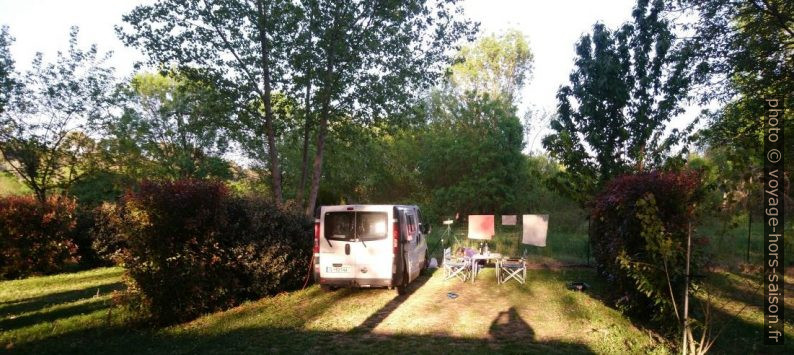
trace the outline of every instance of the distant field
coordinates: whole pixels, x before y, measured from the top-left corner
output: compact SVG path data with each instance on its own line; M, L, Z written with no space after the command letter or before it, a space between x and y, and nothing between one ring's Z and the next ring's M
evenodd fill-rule
M0 196L10 195L27 194L30 190L22 184L13 176L9 173L0 171Z

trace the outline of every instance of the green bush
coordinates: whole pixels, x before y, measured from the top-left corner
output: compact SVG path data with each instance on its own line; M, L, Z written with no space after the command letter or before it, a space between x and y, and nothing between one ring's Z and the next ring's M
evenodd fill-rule
M674 326L676 318L668 284L668 278L679 306L685 283L685 268L686 240L690 224L694 222L694 206L703 196L699 174L692 172L675 173L671 172L652 172L618 177L609 183L595 199L592 208L591 241L593 254L598 270L611 284L609 297L620 308L630 314L645 317L664 326ZM693 244L704 244L706 240L693 237ZM698 260L697 255L692 266L693 274L697 270ZM692 250L696 253L701 249L694 246Z
M61 197L53 197L41 202L30 196L8 196L0 198L0 279L18 278L38 274L48 274L61 271L67 266L76 264L79 260L78 248L71 238L76 225L75 209L76 205L74 200Z
M313 239L311 221L301 215L276 208L268 202L257 198L231 196L223 183L195 180L182 180L171 182L143 182L138 191L126 194L120 207L120 235L125 245L121 255L131 283L130 290L139 290L141 299L153 321L162 324L186 321L204 313L232 307L247 299L252 299L300 287L307 271Z

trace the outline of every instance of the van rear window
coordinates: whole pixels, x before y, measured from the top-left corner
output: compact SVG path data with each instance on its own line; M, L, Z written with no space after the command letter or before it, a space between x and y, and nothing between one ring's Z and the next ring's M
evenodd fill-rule
M387 237L387 212L326 212L324 222L324 234L327 239L336 240L349 240L360 239L365 241L372 240L383 239Z

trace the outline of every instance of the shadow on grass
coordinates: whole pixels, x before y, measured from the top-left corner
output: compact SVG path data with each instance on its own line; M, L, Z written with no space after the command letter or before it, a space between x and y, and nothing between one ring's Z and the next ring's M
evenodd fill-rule
M124 288L123 282L113 282L101 285L95 285L81 289L48 294L0 304L0 328L7 329L3 325L6 318L13 315L36 311L54 305L74 302L83 299L89 298L96 295L103 295L116 290L120 290Z
M164 335L145 330L131 331L120 328L78 332L45 339L15 347L12 351L18 353L129 353L133 348L135 353L144 354L177 353L223 353L246 354L277 353L404 353L408 352L429 353L491 353L594 354L586 345L555 341L537 341L533 330L518 314L516 310L512 308L501 313L494 319L489 333L490 339L455 337L443 334L424 335L414 334L381 334L361 331L361 327L348 331L311 331L299 328L267 327L248 326L209 333L195 332L172 335Z
M285 294L279 302L250 303L214 316L210 319L202 318L175 328L155 329L136 329L124 326L95 325L88 329L77 330L16 344L4 350L14 353L133 353L149 354L172 353L346 353L402 353L406 352L437 353L505 352L514 353L593 353L586 345L555 341L538 341L531 326L521 318L516 309L512 307L498 314L492 322L487 338L456 337L445 333L415 334L408 332L397 334L383 334L373 330L429 281L430 276L423 275L409 286L406 294L397 296L373 313L359 325L348 331L307 330L305 325L332 307L336 301L367 290L346 289L329 293L314 287L299 294ZM55 320L56 316L69 317L69 310L61 314L52 314L46 321Z
M759 317L758 321L762 324L753 324L738 316L720 309L714 309L712 316L714 319L712 326L715 333L724 327L724 329L717 339L711 353L722 354L746 354L750 353L763 354L790 354L794 353L794 335L788 333L784 334L784 346L765 346L763 340L763 319Z
M101 309L107 308L110 301L105 299L97 298L87 302L83 302L79 304L62 307L57 309L43 312L36 312L17 317L11 317L0 320L0 331L7 331L32 325L43 323L50 323L60 319L68 318L74 316L94 312Z
M415 280L409 284L404 294L399 295L391 300L380 309L372 314L361 324L352 330L352 332L370 332L373 330L401 305L420 288L426 284L430 280L430 276L426 275L421 275Z

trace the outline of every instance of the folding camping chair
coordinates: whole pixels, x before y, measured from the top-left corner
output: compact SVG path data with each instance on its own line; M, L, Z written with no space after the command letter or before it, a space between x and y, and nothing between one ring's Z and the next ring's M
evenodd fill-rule
M549 215L523 215L521 244L541 247L545 247L548 228ZM527 269L525 256L518 258L512 258L500 260L497 266L497 280L501 285L511 279L513 279L522 284L526 282L526 269ZM526 249L524 253L526 256Z
M524 284L526 279L526 262L523 257L519 259L513 258L507 258L497 261L497 280L499 284L503 284L509 280L513 279L522 284Z
M446 248L444 252L443 266L445 271L444 278L445 281L456 277L465 282L471 275L471 261L467 258L453 258L451 248Z

